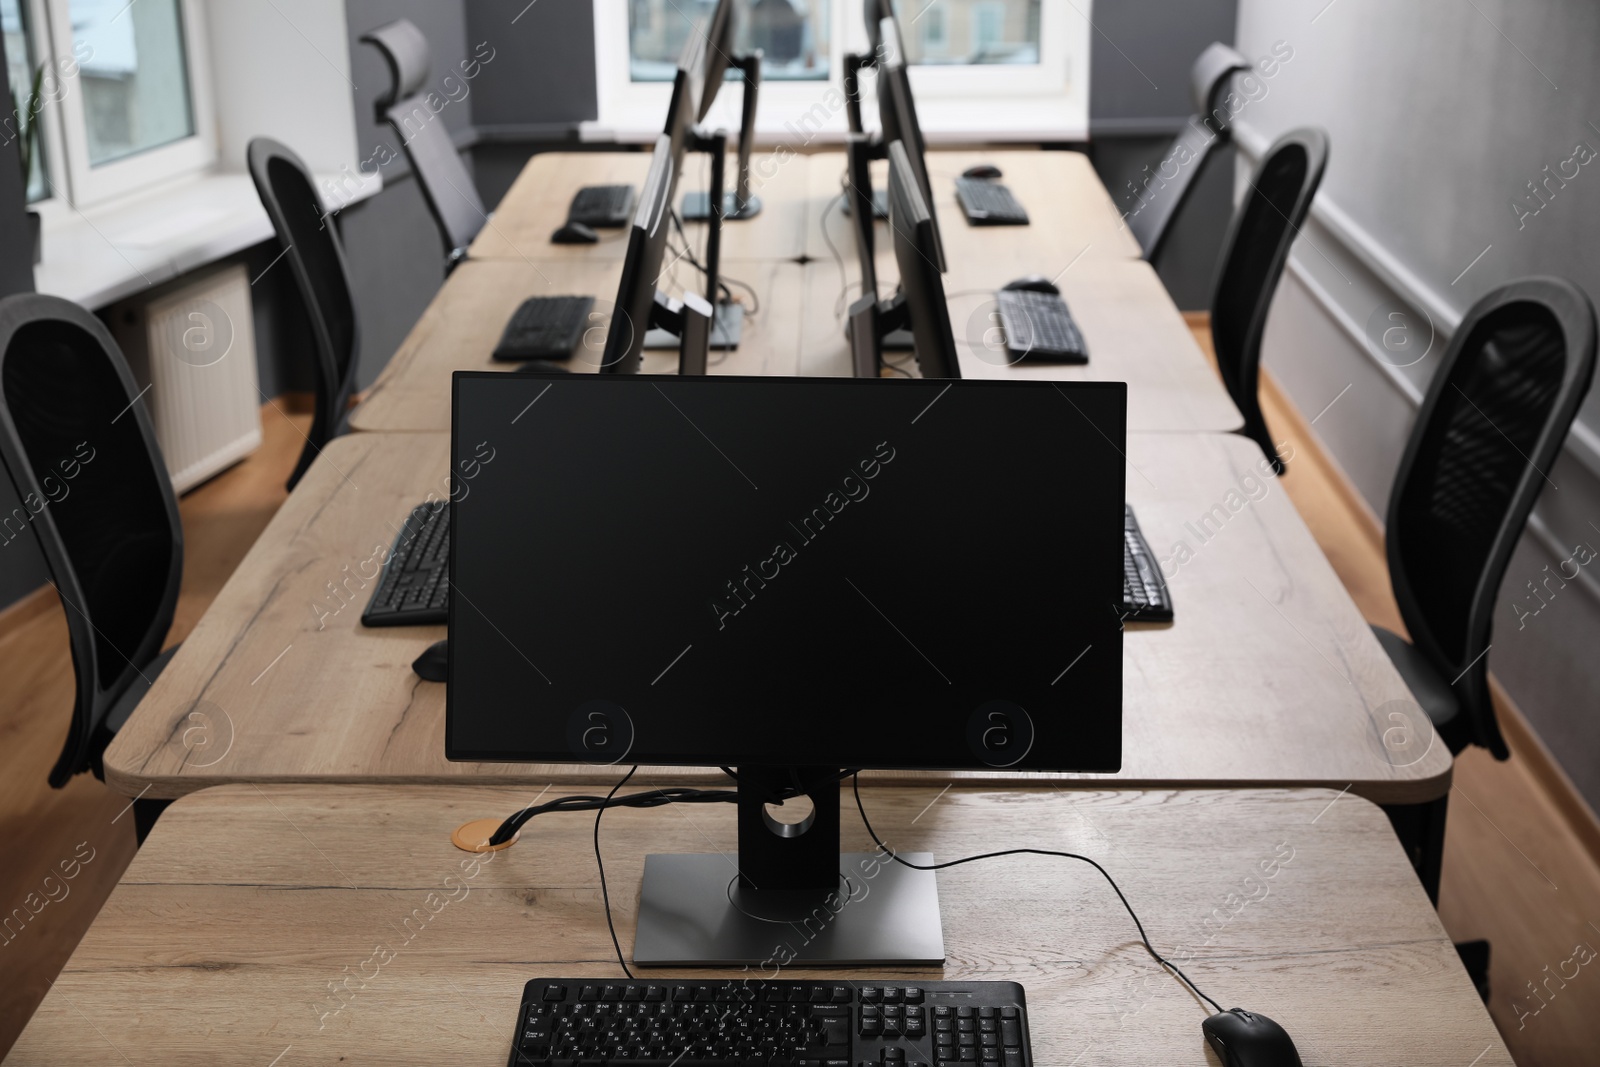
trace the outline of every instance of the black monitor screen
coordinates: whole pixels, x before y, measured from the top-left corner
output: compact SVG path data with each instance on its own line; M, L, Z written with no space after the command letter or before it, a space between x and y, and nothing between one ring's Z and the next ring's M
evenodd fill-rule
M453 461L461 487L453 502L447 756L461 760L908 768L982 767L1114 771L1121 765L1121 590L1126 386L1121 383L885 380L574 375L557 379L462 371L454 376Z
M732 0L720 0L705 27L705 42L703 64L703 83L696 121L704 121L711 109L724 81L732 59L736 29Z

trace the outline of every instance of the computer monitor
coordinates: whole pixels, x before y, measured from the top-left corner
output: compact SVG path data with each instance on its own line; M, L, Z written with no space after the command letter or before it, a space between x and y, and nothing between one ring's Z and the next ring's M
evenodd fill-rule
M679 60L663 133L658 137L644 187L640 193L600 369L602 373L623 374L639 373L643 349L675 347L680 350L680 374L705 374L718 313L720 218L713 217L708 226L705 263L706 297L688 293L679 302L658 289L671 223L670 211L686 151L706 149L706 140L698 135L694 126L703 92L705 34L692 31ZM713 187L721 189L723 138L713 138Z
M704 87L696 118L696 123L705 121L720 90L732 60L736 27L733 12L734 0L718 0L709 21L705 24Z
M450 760L585 763L609 778L638 763L736 768L739 797L737 865L712 840L704 854L646 857L634 961L643 965L771 963L775 943L789 942L798 964L937 964L943 957L934 875L840 849L840 772L855 768L1113 772L1121 766L1121 624L1126 384L1122 383L572 375L558 380L460 371L453 378L452 454L465 462L487 441L500 455L452 505L450 644L445 751ZM774 815L765 802L796 783L813 809L797 824L792 800ZM1016 549L1017 541L1048 543L1056 566Z
M932 212L914 178L911 154L902 141L889 145L890 172L889 191L889 227L900 277L900 290L892 299L879 302L873 292L866 292L850 307L848 331L856 377L878 377L885 337L903 327L911 331L918 366L924 378L961 378L960 368L939 267L936 260L937 238Z
M880 56L877 88L883 144L888 145L895 141L904 141L916 181L927 204L933 204L933 192L925 161L925 142L917 115L908 72L904 59L904 50L895 19L886 19L880 24L884 44ZM936 218L930 214L933 224L935 259L940 271L946 270L941 239Z
M863 16L868 38L870 54L875 57L882 54L882 23L886 20L894 20L895 16L892 0L863 0Z
M750 191L750 160L755 134L755 122L761 79L761 50L747 55L735 55L736 25L733 0L719 0L706 27L703 82L705 86L695 122L704 123L731 67L741 71L744 83L735 190L723 195L723 220L745 220L757 216L762 208L761 200ZM685 193L682 208L683 217L688 220L708 219L709 195L704 190Z

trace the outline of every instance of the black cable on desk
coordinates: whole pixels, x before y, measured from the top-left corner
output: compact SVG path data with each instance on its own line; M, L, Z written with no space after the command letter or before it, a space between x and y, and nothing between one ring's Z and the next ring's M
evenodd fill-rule
M1197 995L1220 1013L1225 1010L1218 1003L1202 991L1184 972L1154 949L1135 911L1109 872L1095 860L1086 856L1068 852L1027 847L1000 850L927 865L914 864L898 855L878 837L866 814L859 790L859 778L854 776L852 784L856 804L866 830L879 849L896 862L915 870L934 871L982 860L1015 855L1028 854L1078 860L1091 865L1102 875L1114 891L1134 922L1143 945L1152 958L1172 972Z

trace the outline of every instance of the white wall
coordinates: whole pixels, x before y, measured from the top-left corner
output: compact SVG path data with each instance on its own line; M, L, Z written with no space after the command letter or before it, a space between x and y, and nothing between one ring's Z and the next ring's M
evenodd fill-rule
M1600 294L1600 157L1549 183L1545 202L1533 199L1527 184L1559 170L1578 144L1600 151L1600 4L1578 0L1240 0L1237 44L1245 54L1260 54L1281 38L1294 46L1295 58L1238 120L1242 163L1248 165L1272 139L1296 126L1318 124L1331 135L1328 173L1275 301L1264 348L1266 363L1309 419L1340 397L1316 423L1316 431L1381 518L1416 407L1449 336L1472 301L1510 279L1539 272L1565 275L1594 297ZM1581 541L1600 549L1600 389L1589 395L1565 452L1549 475L1559 490L1546 489L1502 588L1489 663L1593 805L1600 809L1600 577L1584 572L1534 617L1522 620L1512 603ZM1368 324L1396 311L1410 316L1420 345L1431 321L1436 337L1430 355L1410 366L1372 341Z
M226 170L244 170L247 143L255 136L270 136L290 146L317 174L336 174L346 167L354 174L359 160L354 119L352 77L344 0L205 0L211 69L217 104L219 161Z

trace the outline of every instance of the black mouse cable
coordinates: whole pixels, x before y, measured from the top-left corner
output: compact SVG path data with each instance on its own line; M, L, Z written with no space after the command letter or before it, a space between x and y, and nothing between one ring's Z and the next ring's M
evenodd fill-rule
M551 812L585 812L614 807L650 808L675 803L730 803L736 801L737 793L733 790L706 790L683 787L667 787L630 794L620 797L614 796L620 784L604 797L588 795L564 796L542 804L531 805L521 809L504 820L489 840L489 845L499 845L508 840L535 816Z
M1178 967L1159 953L1152 945L1139 918L1124 894L1108 871L1099 863L1088 856L1062 851L1026 847L1001 850L979 854L927 865L916 864L902 858L879 838L869 821L859 791L859 778L854 776L852 784L856 805L868 834L881 851L897 863L915 870L934 871L983 860L1015 855L1028 854L1079 860L1092 866L1105 878L1134 922L1143 945L1151 957L1174 974L1198 996L1220 1013L1224 1011L1220 1004L1205 993Z
M677 803L699 804L712 803L732 803L737 801L737 791L725 789L703 789L687 787L662 787L617 797L615 788L605 796L575 795L560 797L544 803L526 806L505 819L489 839L488 844L499 845L510 839L529 821L537 815L555 812L587 812L612 807L652 808ZM780 804L807 791L808 786L794 778L791 786L775 791L769 801ZM840 782L856 773L856 769L847 769L822 780L821 784ZM730 768L723 766L722 771L737 783L737 774Z

